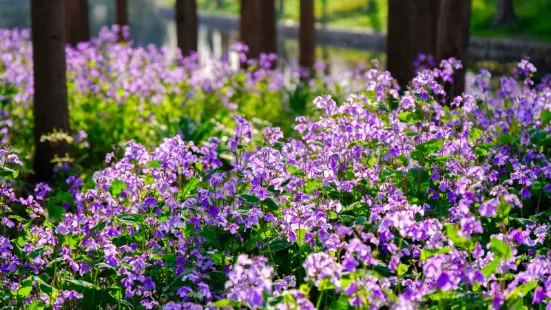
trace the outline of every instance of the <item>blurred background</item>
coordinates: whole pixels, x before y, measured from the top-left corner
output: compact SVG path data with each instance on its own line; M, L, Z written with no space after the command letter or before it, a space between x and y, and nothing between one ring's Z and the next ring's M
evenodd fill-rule
M551 9L551 0L472 0L471 26L470 69L484 67L497 72L507 70L509 65L528 55L541 72L549 72L551 67L551 20L547 16ZM315 0L316 25L323 30L318 35L316 58L328 64L327 73L338 74L354 69L360 61L366 63L375 58L384 64L384 37L387 27L388 0ZM224 55L238 38L239 10L239 0L198 0L199 14L198 53L203 64L213 57L218 59ZM173 8L175 0L129 0L128 10L133 42L138 45L156 44L175 49L177 42ZM299 14L299 0L276 0L278 24L277 54L288 61L295 61L298 56L298 44L296 37ZM30 28L30 0L0 0L0 28ZM115 24L115 2L111 0L89 0L89 10L92 35L96 35L102 27Z

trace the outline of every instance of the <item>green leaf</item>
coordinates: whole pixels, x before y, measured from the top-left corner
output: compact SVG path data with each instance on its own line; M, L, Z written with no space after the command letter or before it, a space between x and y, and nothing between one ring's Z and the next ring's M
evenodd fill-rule
M307 230L303 228L296 230L296 242L299 246L300 248L304 243L304 238L307 231Z
M122 299L121 298L120 303L125 306L129 309L134 309L134 305L128 301L124 299Z
M445 225L446 229L446 234L449 239L453 242L456 247L459 247L468 250L472 250L473 246L471 240L468 239L462 236L459 236L457 230L453 224L447 224Z
M231 301L228 299L221 299L217 301L213 303L212 302L212 306L218 308L223 308L227 307L231 305Z
M329 309L340 310L344 310L353 309L349 304L347 296L346 296L343 294L341 294L339 298L332 301L329 307Z
M100 222L92 228L90 229L89 234L90 235L91 235L96 232L101 231L106 227L107 221L102 221Z
M504 199L502 198L500 203L497 207L496 210L500 218L504 218L508 216L511 209L511 205Z
M289 242L282 238L279 238L272 240L268 245L264 252L270 251L271 252L276 252L284 250L292 246L293 244Z
M551 120L551 111L549 110L542 110L540 114L540 118L544 126L549 124Z
M412 158L418 161L422 161L423 160L429 155L438 152L442 150L444 144L444 140L438 140L432 139L432 140L422 143L418 144L412 152L411 155Z
M161 162L157 160L153 160L148 163L148 168L160 168L162 167Z
M62 205L54 200L50 200L47 204L47 217L48 219L53 221L54 222L61 222L66 212Z
M17 297L19 298L23 298L23 299L27 298L30 294L33 288L33 282L32 278L27 278L21 282L21 286L17 292Z
M397 114L397 117L400 121L408 123L415 123L419 121L419 119L415 113L411 112L404 112Z
M538 281L532 281L520 285L515 288L512 292L507 295L506 299L521 298L522 298L527 295L530 291L536 288L538 284Z
M86 281L73 279L71 278L66 278L65 280L78 286L86 288L94 288L95 286L91 283Z
M38 276L35 276L34 279L37 283L40 290L40 292L44 293L48 295L53 295L51 294L57 295L58 291L57 289L53 288Z
M482 138L483 134L482 130L481 130L478 128L473 128L470 130L469 137L470 141L475 141L481 138Z
M263 202L270 211L277 211L279 209L279 205L271 198L266 198L268 199L263 200Z
M503 133L498 137L498 141L497 141L499 145L511 145L515 140L513 136L509 133Z
M119 180L114 180L111 184L109 188L109 193L114 197L119 197L123 190L126 189L126 185L123 181Z
M142 222L143 216L139 214L120 214L116 216L116 217L119 222L128 225L139 224Z
M406 273L408 271L409 267L410 266L401 263L397 266L396 270L397 276L400 277Z
M492 238L490 244L490 250L493 251L497 258L498 257L504 259L508 259L512 256L512 252L513 252L510 246L509 246L504 242L498 239L494 238Z
M199 232L199 236L203 238L207 244L213 247L214 248L221 250L221 246L220 242L217 237L217 235L214 230L210 227L204 227L200 233Z
M255 196L247 194L241 194L237 196L239 197L248 203L255 203L260 201L260 199Z
M491 261L491 262L482 269L482 272L485 276L487 278L491 275L496 271L498 266L501 261L501 258L496 257L495 259Z
M393 276L393 272L386 266L382 265L377 265L374 267L374 271L381 276L386 277L388 277Z
M450 252L453 250L449 247L442 247L444 248L434 249L424 249L421 251L420 258L421 260L425 261L429 258L435 255L440 254L445 254Z

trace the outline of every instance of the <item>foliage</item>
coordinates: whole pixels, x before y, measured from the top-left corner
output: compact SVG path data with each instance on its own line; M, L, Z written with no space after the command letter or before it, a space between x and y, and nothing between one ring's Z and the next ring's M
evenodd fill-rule
M548 29L551 27L550 22L546 17L546 12L551 12L551 2L544 0L514 0L515 8L518 21L513 24L496 27L492 25L496 15L497 0L472 0L471 34L476 36L491 37L516 37L546 41L551 41ZM329 26L352 28L367 28L377 31L386 32L387 25L388 5L388 0L349 0L345 1L333 0L315 0L315 11L318 21L323 22L323 3L326 2L327 22ZM216 1L206 0L198 0L199 9L209 12L219 12L235 14L239 14L239 0L220 0ZM281 18L299 21L299 0L282 0L284 9ZM174 0L166 0L167 5L173 5ZM218 7L216 3L222 3Z
M0 151L1 182L0 191L0 306L9 309L108 309L181 309L248 308L253 309L490 308L527 308L550 304L551 263L549 230L551 210L551 91L549 79L534 87L531 78L536 69L525 59L517 65L512 77L500 77L498 89L490 88L488 71L481 71L467 93L446 105L445 88L460 63L452 59L442 62L438 68L422 69L403 94L398 92L390 74L373 68L362 74L363 88L339 102L329 95L317 96L312 103L316 113L295 118L292 136L277 127L265 127L256 138L254 125L238 113L232 114L232 129L227 136L208 134L205 139L190 141L179 135L166 138L153 149L131 140L120 151L106 155L107 166L89 177L71 175L64 186L37 185L30 196L15 181L24 162L7 146ZM235 90L245 97L250 90L243 86ZM83 112L79 117L93 120Z
M285 133L291 133L291 123L294 117L310 111L311 107L306 105L318 95L330 93L338 97L358 89L365 79L360 71L344 83L334 82L320 70L317 78L302 83L299 68L290 66L290 72L269 69L277 57L273 55L264 55L258 60L247 60L238 45L230 55L219 61L212 61L206 68L199 65L197 55L184 59L178 56L175 62L169 61L170 55L167 49L153 46L142 47L118 43L115 27L111 30L105 28L90 42L80 44L75 48L67 47L67 56L70 121L72 132L68 133L75 150L73 166L83 166L94 170L104 167L103 161L107 152L120 152L123 143L132 139L148 147L158 145L164 138L180 134L188 140L199 142L211 137L226 138L231 131L232 121L236 114L244 115L261 127L271 124L282 128ZM30 34L28 30L0 30L0 140L18 151L24 164L22 173L27 174L32 161L33 136L32 131L32 102L33 90ZM248 69L240 69L240 62L249 62ZM229 62L236 56L240 61Z

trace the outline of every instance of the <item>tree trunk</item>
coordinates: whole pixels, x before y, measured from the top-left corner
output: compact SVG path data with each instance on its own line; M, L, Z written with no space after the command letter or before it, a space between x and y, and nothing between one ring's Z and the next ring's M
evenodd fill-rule
M302 0L300 3L300 17L299 40L300 55L299 56L299 66L312 70L315 60L316 30L315 27L314 4L314 0Z
M55 156L63 157L70 151L69 146L65 141L54 144L40 142L42 135L51 133L55 130L69 133L69 123L67 97L65 50L65 23L64 0L31 0L31 16L34 80L34 103L33 107L35 152L34 157L34 169L38 181L46 181L52 178L53 172L53 160Z
M128 26L129 24L128 12L127 1L125 0L116 0L116 24L120 26L119 38L120 42L125 40L122 30L123 26Z
M497 0L497 4L496 15L494 22L494 26L499 26L507 24L516 22L516 15L514 5L514 0Z
M387 68L397 80L402 88L406 87L414 77L413 63L420 54L432 55L437 61L447 58L455 57L465 63L467 58L469 37L470 23L471 1L461 0L389 0L387 43ZM449 92L454 95L459 94L464 90L464 69L454 74L455 85Z
M177 36L178 46L181 51L183 56L189 56L193 52L197 52L198 37L197 20L198 22L196 0L176 0L176 8L175 10L176 14Z
M274 0L241 0L241 4L240 11L241 15L240 20L240 40L248 46L249 48L248 58L258 58L261 53L276 53L276 16Z
M470 32L471 1L459 0L441 0L440 19L438 34L438 42L437 59L440 60L454 57L462 61L463 69L459 70L454 73L454 81L453 85L449 85L446 90L449 99L462 94L465 89L465 76L468 59L468 52Z
M90 34L89 13L88 0L65 0L66 31L66 42L74 46L76 46L80 42L86 42L90 40Z
M414 41L413 34L411 30L412 22L410 21L414 18L410 15L411 0L388 0L388 23L386 47L387 61L386 67L398 82L401 88L405 88L409 83L413 77L414 71L412 66L414 59L414 52L413 45Z

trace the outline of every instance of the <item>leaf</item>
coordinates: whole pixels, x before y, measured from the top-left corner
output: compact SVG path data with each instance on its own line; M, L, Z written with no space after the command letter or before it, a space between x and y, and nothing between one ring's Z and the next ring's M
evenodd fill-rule
M407 171L406 176L412 183L417 184L421 183L422 184L430 180L430 176L426 170L422 168L418 167L414 167L410 169Z
M512 252L513 252L510 246L509 246L504 242L498 239L494 238L492 238L490 242L490 250L493 251L497 258L498 257L504 259L508 259L512 256Z
M532 281L520 285L515 288L512 292L507 295L506 299L518 298L522 298L527 295L530 291L537 287L538 283L538 281Z
M217 235L213 229L209 227L206 227L202 229L202 231L198 235L204 239L206 243L214 248L221 250L221 246L219 241L217 237Z
M340 310L345 310L353 308L349 306L349 304L347 296L343 294L341 294L339 298L332 301L329 307L329 309Z
M121 298L120 303L125 306L129 309L134 309L134 305L128 301L124 299L122 299Z
M114 197L119 197L123 190L126 189L126 185L123 181L119 180L114 180L111 184L109 188L109 193Z
M459 236L457 230L453 224L447 224L445 225L446 229L446 234L449 239L453 242L455 246L468 250L472 250L473 246L471 240L468 239L462 236Z
M255 203L260 201L260 199L255 196L247 194L241 194L237 196L239 197L248 203Z
M450 252L453 250L449 247L442 247L444 248L434 249L423 249L420 254L420 259L424 261L433 256L439 254L445 254Z
M25 299L26 298L29 296L33 288L33 282L32 278L27 278L21 282L21 286L17 292L17 297Z
M265 252L269 251L272 252L276 252L284 250L292 246L293 244L289 242L282 238L278 238L273 240L268 244L268 246L265 251Z
M98 265L98 269L107 269L116 270L115 267L109 265L105 263L99 263Z
M34 279L36 281L41 292L47 294L47 295L51 295L53 294L57 295L57 289L53 288L38 276L35 276Z
M511 145L514 141L515 140L513 136L509 133L503 133L501 134L500 134L497 141L499 145Z
M432 139L432 140L422 143L418 144L412 152L411 155L412 158L418 161L422 161L423 160L429 155L438 152L442 150L444 144L444 140L440 140Z
M542 126L543 124L544 126L549 124L551 120L551 111L549 110L542 110L540 114L540 118L542 122Z
M57 223L62 221L66 211L60 203L52 199L48 201L47 206L47 215L48 219L53 221Z
M493 260L487 265L482 269L482 272L485 276L487 278L491 275L496 271L498 266L501 261L501 258L497 258L497 257Z
M153 160L148 163L148 168L158 168L158 169L162 167L162 165L160 161L156 160Z
M95 286L91 283L86 281L73 279L71 278L66 278L65 280L78 286L86 288L94 288Z
M96 232L101 231L106 227L107 221L102 221L90 229L89 234L90 235Z
M228 299L221 299L217 301L213 303L212 302L212 306L218 308L223 308L227 307L231 305L231 301Z
M380 275L384 277L388 277L393 276L393 272L386 266L382 265L377 265L374 267L374 271Z
M409 267L410 266L401 263L397 266L396 270L397 276L400 277L406 273L408 271Z
M139 214L120 214L116 216L116 217L119 222L128 225L132 225L138 223L138 224L142 222L142 220L143 216Z
M270 211L277 211L279 209L279 205L271 198L266 198L268 199L263 200L263 202Z
M419 121L419 119L415 113L411 112L404 112L397 114L397 117L400 121L408 123L415 123Z
M304 238L307 231L307 230L303 228L296 230L296 242L301 248L304 243Z

